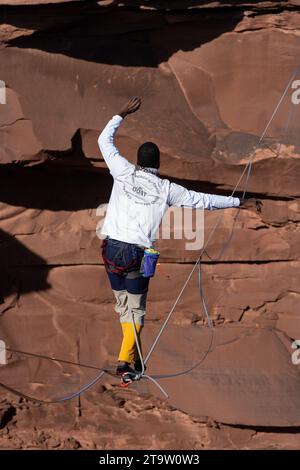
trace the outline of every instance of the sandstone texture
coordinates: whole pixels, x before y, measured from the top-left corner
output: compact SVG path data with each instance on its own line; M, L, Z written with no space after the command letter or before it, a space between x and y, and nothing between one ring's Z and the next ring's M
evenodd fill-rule
M196 191L242 196L244 190L264 203L261 212L231 209L204 214L204 239L207 244L202 260L203 292L215 328L211 330L204 319L198 287L198 269L194 273L147 367L149 375L183 374L158 380L170 396L168 400L146 379L124 391L112 377L104 376L93 388L69 403L47 406L15 396L6 389L0 390L0 449L218 449L300 448L300 366L292 362L293 342L300 339L300 131L300 106L291 100L299 81L300 1L110 1L8 0L0 2L0 78L5 84L5 104L0 104L0 338L12 349L88 364L95 370L8 351L8 365L0 365L0 382L25 394L48 401L79 390L99 373L98 369L114 365L122 337L101 255L101 241L96 235L113 182L97 146L98 135L109 120L131 96L142 96L141 110L125 119L115 140L122 154L134 163L138 146L145 141L155 141L161 149L161 175ZM146 323L143 334L144 352L148 351L198 257L200 250L186 249L189 236L174 240L175 226L170 239L160 238L158 244L161 254L156 276L151 282ZM251 160L252 170L246 187L246 165Z

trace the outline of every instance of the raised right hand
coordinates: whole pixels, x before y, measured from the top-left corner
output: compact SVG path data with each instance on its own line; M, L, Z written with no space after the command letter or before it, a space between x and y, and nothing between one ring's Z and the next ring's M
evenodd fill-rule
M117 114L124 118L127 114L129 114L133 113L139 109L142 102L141 98L139 97L132 97L122 108L120 113Z

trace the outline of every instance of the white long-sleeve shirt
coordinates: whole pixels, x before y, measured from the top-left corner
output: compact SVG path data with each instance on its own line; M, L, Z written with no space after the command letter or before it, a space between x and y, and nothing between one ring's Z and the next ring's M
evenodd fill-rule
M114 179L114 183L101 233L114 239L147 247L151 247L156 238L160 223L165 213L170 206L180 206L204 209L211 209L234 207L239 206L240 202L239 198L215 195L192 191L185 188L166 179L162 179L158 175L134 165L121 156L114 143L114 136L123 119L120 115L115 115L108 123L98 138L98 144L104 159Z

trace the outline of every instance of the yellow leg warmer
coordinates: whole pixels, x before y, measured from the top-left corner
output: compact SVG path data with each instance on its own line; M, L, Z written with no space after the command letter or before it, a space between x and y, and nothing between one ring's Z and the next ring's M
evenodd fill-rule
M127 362L131 363L139 359L139 356L135 340L135 336L132 323L125 322L121 322L122 329L123 333L123 339L120 351L118 360ZM138 340L141 348L141 341L140 337L143 326L139 324L135 324Z

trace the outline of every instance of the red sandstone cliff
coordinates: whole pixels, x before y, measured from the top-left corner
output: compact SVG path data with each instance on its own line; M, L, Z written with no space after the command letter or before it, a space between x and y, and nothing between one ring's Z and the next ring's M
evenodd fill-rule
M194 190L230 194L254 150L255 156L247 191L263 200L262 214L242 210L234 228L234 235L222 258L216 262L206 257L203 264L204 292L216 328L211 352L194 372L181 378L162 381L171 398L164 403L156 389L144 384L123 392L108 376L78 400L50 407L29 403L0 390L0 448L257 448L266 447L299 448L300 410L300 369L291 362L292 341L300 338L300 250L299 246L300 220L299 106L290 107L291 89L286 95L261 144L257 143L295 68L299 65L300 2L296 1L262 2L130 1L9 1L0 1L0 79L6 83L6 104L0 104L0 274L1 278L0 335L10 347L100 366L114 363L121 336L100 254L100 241L95 235L98 205L108 201L112 182L96 144L99 131L130 95L141 95L144 101L140 112L127 118L118 132L117 142L124 155L134 162L137 145L147 140L154 140L162 151L162 174ZM148 373L169 373L187 368L203 357L209 345L210 333L203 325L196 275L189 285L149 365ZM51 398L72 392L96 375L96 371L11 354L8 366L0 366L0 381L36 397ZM148 349L197 257L197 252L186 251L181 240L160 241L162 259L150 290L144 349ZM211 258L216 258L231 230L235 210L227 210L207 249ZM206 237L220 213L209 213L204 220Z

